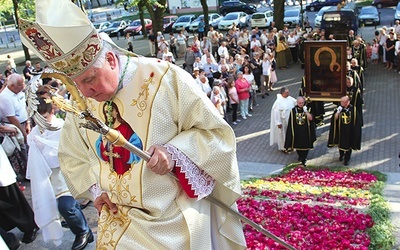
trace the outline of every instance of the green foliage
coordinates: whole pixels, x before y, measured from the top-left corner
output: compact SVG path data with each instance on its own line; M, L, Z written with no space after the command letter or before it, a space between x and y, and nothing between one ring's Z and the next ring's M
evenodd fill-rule
M14 8L13 1L17 1L18 5L18 17L23 18L29 20L34 20L35 16L35 1L29 0L0 0L0 12L6 14L3 16L8 16L12 18L12 16L15 12Z
M357 1L356 3L356 7L368 6L372 5L372 2L374 1L370 0L366 0L364 1Z
M370 249L373 250L386 250L392 249L396 241L394 235L394 228L391 222L390 210L387 203L384 199L382 195L383 188L385 184L381 181L377 181L372 187L371 190L373 197L367 213L370 214L374 222L374 226L367 231L370 236L371 242Z

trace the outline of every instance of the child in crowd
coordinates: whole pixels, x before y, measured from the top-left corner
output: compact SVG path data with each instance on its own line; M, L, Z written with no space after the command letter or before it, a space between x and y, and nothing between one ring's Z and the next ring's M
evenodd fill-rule
M371 46L372 48L371 60L373 64L377 64L379 59L379 45L377 41L377 39L373 39L373 42Z
M237 119L237 112L238 108L239 100L236 87L235 86L235 82L233 77L231 77L227 79L228 86L228 90L229 100L232 110L232 123L233 125L237 125L237 122L239 122L242 120Z
M366 55L367 63L370 63L372 59L372 47L371 43L367 43L366 48Z
M270 53L269 55L269 59L271 63L271 67L270 78L269 86L268 90L271 91L273 91L273 85L278 81L276 73L276 68L277 66L275 58L273 53Z

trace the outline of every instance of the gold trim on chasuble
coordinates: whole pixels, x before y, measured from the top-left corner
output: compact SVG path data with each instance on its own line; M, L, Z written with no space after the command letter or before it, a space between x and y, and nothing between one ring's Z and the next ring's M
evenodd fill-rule
M121 175L116 173L111 165L111 161L100 160L100 185L103 190L107 191L111 201L117 205L118 211L115 215L110 212L106 206L103 206L98 222L98 232L97 249L115 249L122 236L130 224L129 210L133 207L141 209L143 208L141 193L142 193L142 181L141 183L142 170L146 163L141 159L137 164L133 163L127 171ZM147 149L148 133L148 129L150 122L151 110L155 96L160 86L161 80L169 67L160 67L165 71L149 72L154 67L149 67L145 69L137 70L132 81L133 83L142 82L142 84L127 84L124 88L119 91L113 102L117 105L122 117L132 128L142 141L143 149ZM100 103L94 100L90 100L89 103L97 111L93 111L99 119L105 122L104 114L102 113L105 102ZM90 138L90 145L99 158L96 142L100 136L94 132L87 130L88 137ZM130 106L124 106L122 100L129 100Z

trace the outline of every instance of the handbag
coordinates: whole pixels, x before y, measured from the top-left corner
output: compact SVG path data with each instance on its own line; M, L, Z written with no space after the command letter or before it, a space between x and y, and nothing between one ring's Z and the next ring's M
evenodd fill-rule
M14 128L17 132L15 136L12 136L12 138L16 138L18 142L18 145L20 145L24 144L24 138L23 134L20 129L16 126L12 124L8 123L6 123L2 124L2 125Z
M5 135L1 144L7 156L9 157L14 153L17 148L16 143L18 144L18 148L19 146L18 141L17 143L15 136L15 142L10 136L6 135Z

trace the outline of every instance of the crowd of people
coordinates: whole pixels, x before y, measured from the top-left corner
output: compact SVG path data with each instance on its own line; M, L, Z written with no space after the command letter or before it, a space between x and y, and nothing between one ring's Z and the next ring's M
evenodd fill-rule
M1 210L0 215L0 232L4 241L10 249L17 249L21 242L9 231L16 227L25 233L21 241L28 244L35 240L38 230L42 228L42 234L45 241L53 240L57 246L61 244L63 235L62 226L70 228L76 237L71 249L83 249L89 241L93 241L93 237L81 209L88 205L89 200L83 202L82 206L75 200L70 193L60 170L60 165L57 158L59 135L66 114L54 105L45 102L43 98L49 98L49 91L54 90L60 95L67 98L65 85L59 80L43 79L44 85L39 87L36 94L39 101L37 106L38 112L46 118L53 128L58 127L58 131L48 131L34 124L27 111L26 93L27 95L26 85L33 76L42 73L43 69L38 61L33 68L31 63L28 59L21 75L16 70L8 75L3 84L0 94L0 136L2 143L0 149L1 168L0 189ZM30 182L33 208L29 205L23 193L25 189L24 182ZM12 142L15 147L10 151L6 149L5 138L18 138Z
M215 123L202 126L223 127L224 133L232 136L222 119L234 126L252 117L254 112L266 112L258 109L260 99L267 98L275 90L274 86L278 81L278 73L291 67L304 67L304 42L308 40L335 40L334 36L317 28L313 29L307 22L303 30L298 26L292 29L286 27L279 31L272 22L271 27L261 30L255 28L250 31L234 27L224 34L212 28L189 41L189 35L184 29L176 36L171 32L168 40L160 33L149 35L150 55L174 64L179 57L184 60L183 68L195 79L186 83L195 85L186 94L208 99L219 116ZM25 83L43 71L41 63L28 61L20 76L14 61L9 54L5 73L0 75L0 131L2 139L6 136L21 137L19 145L9 156L0 146L1 171L5 173L0 177L0 200L4 202L0 207L0 232L10 249L16 249L20 242L9 231L16 226L25 233L22 242L29 243L35 240L39 227L43 229L44 238L60 242L59 213L64 217L65 224L77 236L71 249L82 249L94 238L79 205L75 198L87 186L69 191L71 177L65 181L59 165L69 165L65 162L58 162L57 151L61 134L33 127L26 111ZM347 92L337 104L331 119L328 147L339 147L339 159L349 166L352 150L361 150L361 131L363 124L362 108L364 103L363 93L366 86L364 72L369 64L383 63L388 70L394 70L400 74L400 26L398 20L394 28L380 28L371 44L350 31L348 37L346 75ZM316 127L322 124L324 119L324 104L318 101L307 102L306 84L304 80L298 98L291 97L288 88L281 87L271 111L271 132L270 145L278 144L278 150L287 153L295 149L300 162L305 166L308 153L316 139ZM62 82L49 80L37 93L40 102L38 106L40 114L47 118L49 122L60 127L64 125L65 114L43 100L51 89L64 96L68 96ZM115 205L130 207L113 194L113 190L93 194L93 200L102 199L95 204L100 207L106 204L114 213ZM116 55L116 51L110 49L106 58L112 72L117 65L124 68L121 83L125 75L126 67L135 68L128 55ZM112 114L117 113L117 117L110 117L113 125L126 125L129 135L136 134L127 122L121 116L116 103L107 101L102 114L107 118L109 107ZM112 147L102 140L97 153L104 163L101 167L118 162L113 160ZM24 188L18 181L32 181L33 210L28 204L22 192ZM186 148L177 140L176 146L168 145L165 150L158 147L151 148L157 157L167 150L183 156L177 147ZM43 180L51 187L46 194L37 192ZM34 205L44 199L52 196L52 206ZM109 176L115 172L122 175L131 170L129 166L119 171L115 165ZM197 159L194 154L190 156L201 165L207 165L210 159ZM128 51L133 51L132 39L127 35ZM193 103L204 108L209 109L209 103ZM151 171L158 174L167 172L154 167ZM91 183L90 189L100 189L99 183ZM134 141L143 146L137 134ZM187 245L187 241L182 240L175 244ZM83 94L89 95L85 87L81 87ZM186 133L196 133L190 126ZM72 152L63 152L68 159ZM174 72L182 77L180 71L174 68ZM238 187L232 184L231 189L235 191ZM185 162L192 161L185 155ZM169 186L169 181L164 180L165 186ZM130 217L133 223L141 223ZM135 158L129 165L140 160ZM64 142L69 140L64 133ZM85 81L78 76L77 81ZM159 103L160 110L164 103ZM39 165L38 158L43 159ZM130 159L135 157L129 154Z
M211 27L200 40L195 33L192 41L188 41L187 31L183 29L177 36L170 34L170 41L181 40L181 45L178 49L174 46L168 47L168 42L158 51L165 51L174 57L184 59L183 68L193 75L199 88L209 98L221 115L226 120L233 126L238 125L240 121L248 119L257 105L257 99L266 97L274 90L273 86L278 80L277 69L284 70L290 67L299 67L304 68L304 41L320 41L335 40L335 35L325 33L324 29L314 28L307 22L302 30L299 26L292 28L286 26L281 30L277 30L273 22L270 27L261 30L256 27L251 30L245 28L241 29L234 27L226 32L216 31ZM383 27L376 32L376 37L371 41L366 41L360 36L356 36L354 31L350 30L347 37L346 60L347 58L346 72L347 94L350 104L357 112L357 126L362 125L363 92L365 88L365 71L369 64L383 63L386 68L399 72L400 63L398 63L400 50L400 26L398 20L393 28ZM274 114L274 108L271 112L271 145L278 143L278 149L286 153L294 149L300 150L299 160L305 164L307 155L303 152L309 150L316 134L312 133L306 148L293 147L294 143L285 142L287 128L290 124L289 117L295 118L290 112L300 101L292 98L282 118L285 122L279 121L279 114ZM302 104L309 107L309 113L304 113L303 118L309 126L314 127L324 125L324 103L316 101ZM328 146L338 146L341 157L345 165L349 164L352 149L360 149L361 133L361 128L357 128L356 138L350 140L356 142L349 146L340 145L344 140L334 140L338 135L331 135ZM307 96L304 77L299 96ZM279 99L287 100L285 91L277 94ZM339 113L343 114L349 110L346 104L344 109L339 109ZM340 107L341 103L347 104L346 99L335 103ZM336 116L331 125L341 120ZM173 56L169 50L177 51ZM294 140L295 137L293 133L290 138ZM275 131L277 125L282 126ZM170 60L163 57L159 59Z

